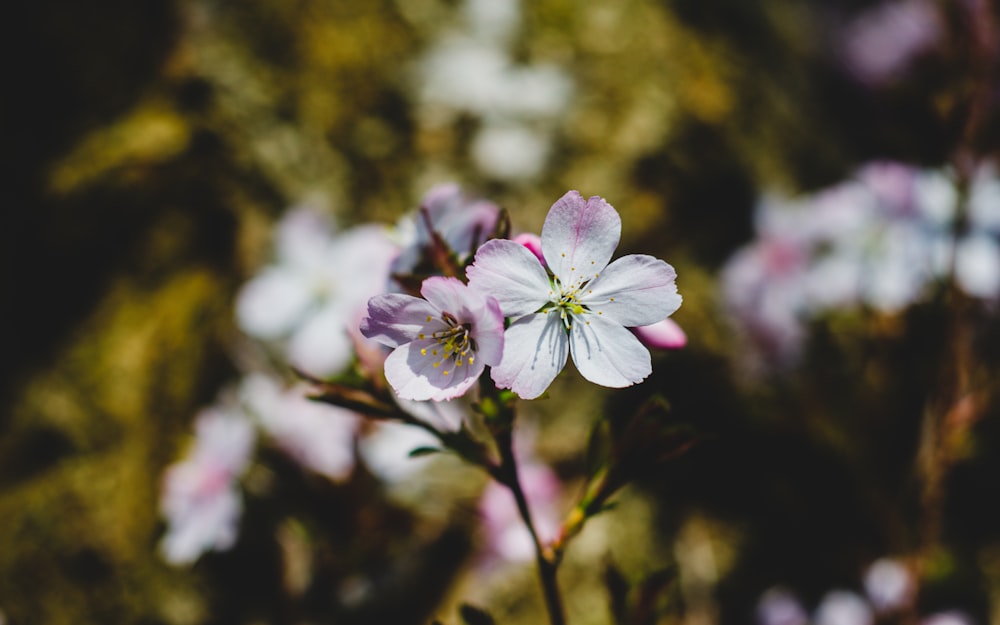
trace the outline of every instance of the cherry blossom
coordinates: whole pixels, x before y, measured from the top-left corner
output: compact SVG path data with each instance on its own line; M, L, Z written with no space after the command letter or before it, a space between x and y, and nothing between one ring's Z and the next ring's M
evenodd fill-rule
M552 206L543 225L541 238L544 264L524 245L510 240L491 240L480 248L467 272L471 289L496 297L505 316L515 318L506 332L503 361L491 370L493 379L501 388L508 388L528 400L540 396L562 370L570 353L578 370L587 380L607 387L625 387L645 379L651 371L650 352L625 328L649 325L663 320L679 308L682 300L676 289L674 269L668 263L647 255L628 255L608 264L621 235L621 220L616 210L599 196L586 200L576 191L569 191Z
M186 458L170 466L165 473L160 503L161 510L167 521L167 530L159 546L166 560L174 564L187 564L196 560L205 550L227 550L234 544L238 533L237 527L242 511L242 499L236 482L249 465L255 441L255 433L251 422L241 414L211 407L201 412L195 422L196 439L190 452Z
M504 345L503 316L496 299L473 291L457 279L434 276L423 281L421 291L424 299L397 293L379 295L369 300L367 317L361 323L361 334L395 349L385 361L385 376L400 398L414 400L448 400L462 395L474 384L486 366L499 364Z

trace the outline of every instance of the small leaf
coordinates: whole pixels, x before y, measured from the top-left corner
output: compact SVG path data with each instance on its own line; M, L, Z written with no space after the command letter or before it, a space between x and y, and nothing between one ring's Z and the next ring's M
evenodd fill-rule
M459 609L460 614L466 625L495 625L495 621L491 615L483 609L467 604L462 604Z
M409 452L408 457L413 458L421 457L437 453L443 452L443 450L439 448L424 446L426 447L419 447L414 449Z

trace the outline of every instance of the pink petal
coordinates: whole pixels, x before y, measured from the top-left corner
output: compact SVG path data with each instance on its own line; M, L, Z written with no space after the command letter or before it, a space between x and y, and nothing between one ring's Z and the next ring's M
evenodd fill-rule
M647 255L629 255L618 259L606 267L588 286L588 292L579 300L593 312L601 311L606 318L610 318L627 327L649 325L665 318L677 310L682 300L676 289L676 273L672 267L663 261Z
M608 387L619 388L629 386L645 379L652 372L650 355L648 351L633 334L617 323L596 314L575 315L570 335L570 345L574 362L583 377L592 382Z
M486 242L476 253L474 264L466 268L470 287L481 294L495 297L505 316L518 316L534 312L547 302L551 288L547 274L538 260L526 247L509 240L496 239Z
M524 399L533 399L541 395L564 367L568 356L568 343L565 329L557 313L540 313L522 317L508 328L505 337L503 356L499 366L492 368L492 378L499 387L511 389Z
M569 191L552 206L544 223L541 236L543 252L548 266L564 285L573 284L591 279L605 268L619 242L621 230L621 220L616 210L600 197L594 196L585 201L577 191Z
M631 328L632 333L647 347L658 349L681 349L687 344L687 338L682 328L672 319L668 318L650 325Z
M512 240L517 243L522 245L532 252L544 266L546 266L542 248L541 238L539 235L532 233L523 233L515 236Z

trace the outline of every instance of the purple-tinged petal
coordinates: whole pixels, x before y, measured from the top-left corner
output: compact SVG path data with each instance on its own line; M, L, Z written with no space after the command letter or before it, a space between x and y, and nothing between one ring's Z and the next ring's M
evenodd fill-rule
M592 382L608 387L619 388L629 386L645 379L652 371L650 354L637 338L626 329L614 321L597 314L574 315L569 341L574 362L583 377Z
M472 363L464 361L462 366L458 366L450 359L445 359L442 347L432 340L426 339L412 342L399 347L386 359L385 368L386 379L401 398L420 401L432 400L437 401L447 400L463 395L475 382L484 370L484 364L480 359Z
M477 251L473 265L469 266L466 271L470 287L481 294L495 297L504 315L511 317L535 312L548 301L551 288L547 274L538 260L526 247L509 240L496 239L487 242Z
M421 333L429 334L443 324L439 318L440 312L425 300L404 294L383 294L370 299L368 303L368 316L362 320L360 329L363 335L390 347L397 347L403 344L417 339Z
M594 196L585 201L577 191L569 191L552 206L544 222L541 235L543 252L547 265L556 277L565 285L571 285L591 279L605 268L620 240L621 220L616 210L602 198Z
M558 313L540 313L523 317L511 325L506 332L502 359L499 366L492 368L492 378L499 387L511 389L523 399L533 399L541 395L565 366L569 350L566 330Z
M500 363L503 354L505 335L504 316L496 299L488 296L484 306L472 314L472 336L476 343L476 357L486 365L494 366Z
M673 319L668 318L659 322L649 325L630 328L633 333L647 347L658 349L680 349L687 345L687 337L683 330Z
M601 311L605 317L628 327L649 325L667 317L678 309L682 300L676 289L676 273L670 265L663 261L647 255L629 255L618 259L609 265L587 287L587 291L580 297L580 302L595 312Z

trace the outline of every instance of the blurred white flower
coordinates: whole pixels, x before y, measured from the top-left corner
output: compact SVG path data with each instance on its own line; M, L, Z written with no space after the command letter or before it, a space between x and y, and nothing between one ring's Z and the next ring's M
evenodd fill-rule
M550 144L546 137L525 126L512 124L487 124L476 136L472 145L473 157L478 167L485 173L502 180L532 179L543 171L547 160Z
M251 423L243 414L210 407L199 414L195 422L195 441L187 456L169 467L165 472L160 502L161 511L167 522L167 530L159 546L165 559L174 564L187 564L193 562L204 552L210 550L226 550L234 544L238 534L238 525L242 510L242 500L238 486L238 479L248 467L255 440L255 433Z
M898 610L908 605L913 598L915 590L915 582L908 568L900 561L890 558L881 558L870 565L864 575L863 581L866 594L877 612L890 612Z
M291 364L313 375L326 376L338 373L350 362L354 350L349 331L356 326L370 297L384 291L388 280L388 266L397 252L380 226L361 226L335 235L328 219L307 207L290 211L277 226L275 240L275 261L244 285L237 298L236 307L237 320L241 328L253 337L278 343Z
M827 593L823 598L815 612L813 620L815 625L873 625L874 617L871 607L865 599L856 593L844 590L835 590Z

